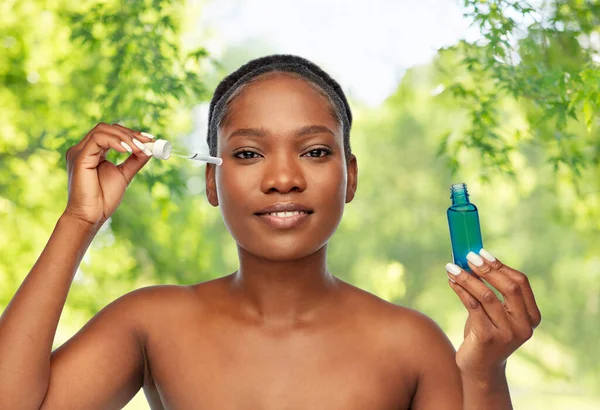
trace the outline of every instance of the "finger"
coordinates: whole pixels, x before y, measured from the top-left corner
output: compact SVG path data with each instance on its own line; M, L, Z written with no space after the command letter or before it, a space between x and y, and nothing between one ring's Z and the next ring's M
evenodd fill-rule
M504 307L493 291L482 281L475 278L455 264L447 263L446 268L449 275L453 275L452 278L481 304L491 321L497 328L506 329L511 327L508 316Z
M132 152L138 156L151 156L151 151L147 148L142 143L152 141L149 138L138 135L139 134L129 129L118 124L114 124L110 126L110 131L121 138L128 144L134 147Z
M78 154L93 136L95 133L102 132L119 136L127 145L132 150L126 149L130 152L132 152L137 156L143 157L142 155L148 156L152 155L151 151L144 146L142 142L149 142L153 140L151 134L141 132L132 130L119 124L114 124L110 125L104 122L100 122L94 126L79 143L70 148L74 155ZM100 161L105 160L107 151L100 154Z
M150 142L154 141L156 137L148 133L139 131L133 130L124 126L116 123L112 125L126 132L130 133L133 137L138 139L143 142Z
M506 271L509 272L513 279L515 281L519 284L528 315L531 324L534 329L541 323L541 313L535 299L535 297L529 281L528 277L524 274L511 268L507 267Z
M450 281L448 282L450 286L455 292L467 310L468 312L468 321L475 327L482 331L489 331L495 327L480 302L461 286L457 283L452 281L455 279L450 278L453 274L449 274Z
M521 327L527 325L530 329L532 324L526 307L521 287L512 278L506 271L506 266L499 260L495 258L493 262L481 257L473 252L469 252L467 258L469 266L503 295L505 305L509 314L517 325Z
M81 148L75 148L81 150L85 144L97 134L100 133L111 134L117 136L131 148L131 152L138 156L144 155L149 156L151 155L151 151L144 146L142 142L138 140L136 142L136 135L126 128L124 127L118 127L101 122L94 127L82 140L80 144ZM106 152L104 152L101 157L105 158Z
M113 127L121 132L125 133L132 138L132 143L136 145L146 156L152 156L152 151L148 148L143 145L143 143L152 142L153 138L148 137L153 135L142 132L132 130L119 124L113 124Z
M131 155L122 163L117 166L125 178L128 183L130 183L134 177L145 164L149 162L149 161L152 156L137 156Z
M100 122L93 127L81 140L68 149L67 153L70 151L75 156L80 152L87 143L91 137L94 132L107 131L110 126L104 122Z
M525 274L506 265L502 264L501 271L508 276L519 285L521 291L528 316L533 328L537 327L541 321L541 314L536 302L533 291L528 278ZM490 262L492 265L498 261L493 255L484 249L481 249L480 254L486 262Z
M92 169L97 167L99 163L103 161L107 151L112 148L119 152L130 152L122 143L122 140L114 135L101 132L96 132L93 137L88 140L79 153L76 159L85 168Z
M94 126L86 135L82 140L82 146L84 146L89 140L94 132L106 132L110 129L110 125L104 122L100 122Z

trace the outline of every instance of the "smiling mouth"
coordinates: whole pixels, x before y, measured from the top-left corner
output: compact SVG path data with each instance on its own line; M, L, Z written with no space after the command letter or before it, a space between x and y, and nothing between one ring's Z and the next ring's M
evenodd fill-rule
M293 228L303 224L308 220L313 212L311 211L284 211L282 212L272 212L260 214L255 214L259 219L262 222L273 228L282 229Z
M308 215L314 213L311 211L280 211L282 212L278 212L258 213L255 215L260 216L272 216L280 218L286 218L302 214L306 214Z

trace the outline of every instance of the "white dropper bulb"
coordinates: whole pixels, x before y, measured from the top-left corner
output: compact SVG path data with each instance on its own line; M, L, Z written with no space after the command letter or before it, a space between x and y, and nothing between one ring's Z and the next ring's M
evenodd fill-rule
M168 141L162 139L158 139L158 140L146 143L143 144L152 151L152 155L157 159L166 160L170 158L172 149L172 144Z
M146 143L143 144L152 151L152 155L157 158L162 160L166 160L170 158L172 154L178 156L189 159L211 163L217 165L222 165L222 158L184 151L173 152L172 145L169 141L158 139L158 140Z

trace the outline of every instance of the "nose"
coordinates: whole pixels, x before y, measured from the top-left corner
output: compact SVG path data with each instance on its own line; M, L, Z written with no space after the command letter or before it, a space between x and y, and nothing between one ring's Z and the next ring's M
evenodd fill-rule
M295 158L291 155L282 152L276 155L271 155L267 162L264 176L262 180L261 188L264 193L274 192L285 193L296 191L301 192L306 189L306 180L303 174L300 162L300 158Z

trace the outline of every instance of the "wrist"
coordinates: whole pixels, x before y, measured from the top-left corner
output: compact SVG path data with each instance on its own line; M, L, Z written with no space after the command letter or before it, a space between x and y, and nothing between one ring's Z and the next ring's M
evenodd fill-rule
M57 224L62 224L70 226L74 226L85 231L94 233L98 232L102 225L102 223L94 223L85 220L73 214L66 210L59 218Z
M473 372L461 371L461 377L464 385L465 383L482 390L494 390L500 385L506 384L506 361L501 366L484 371Z

